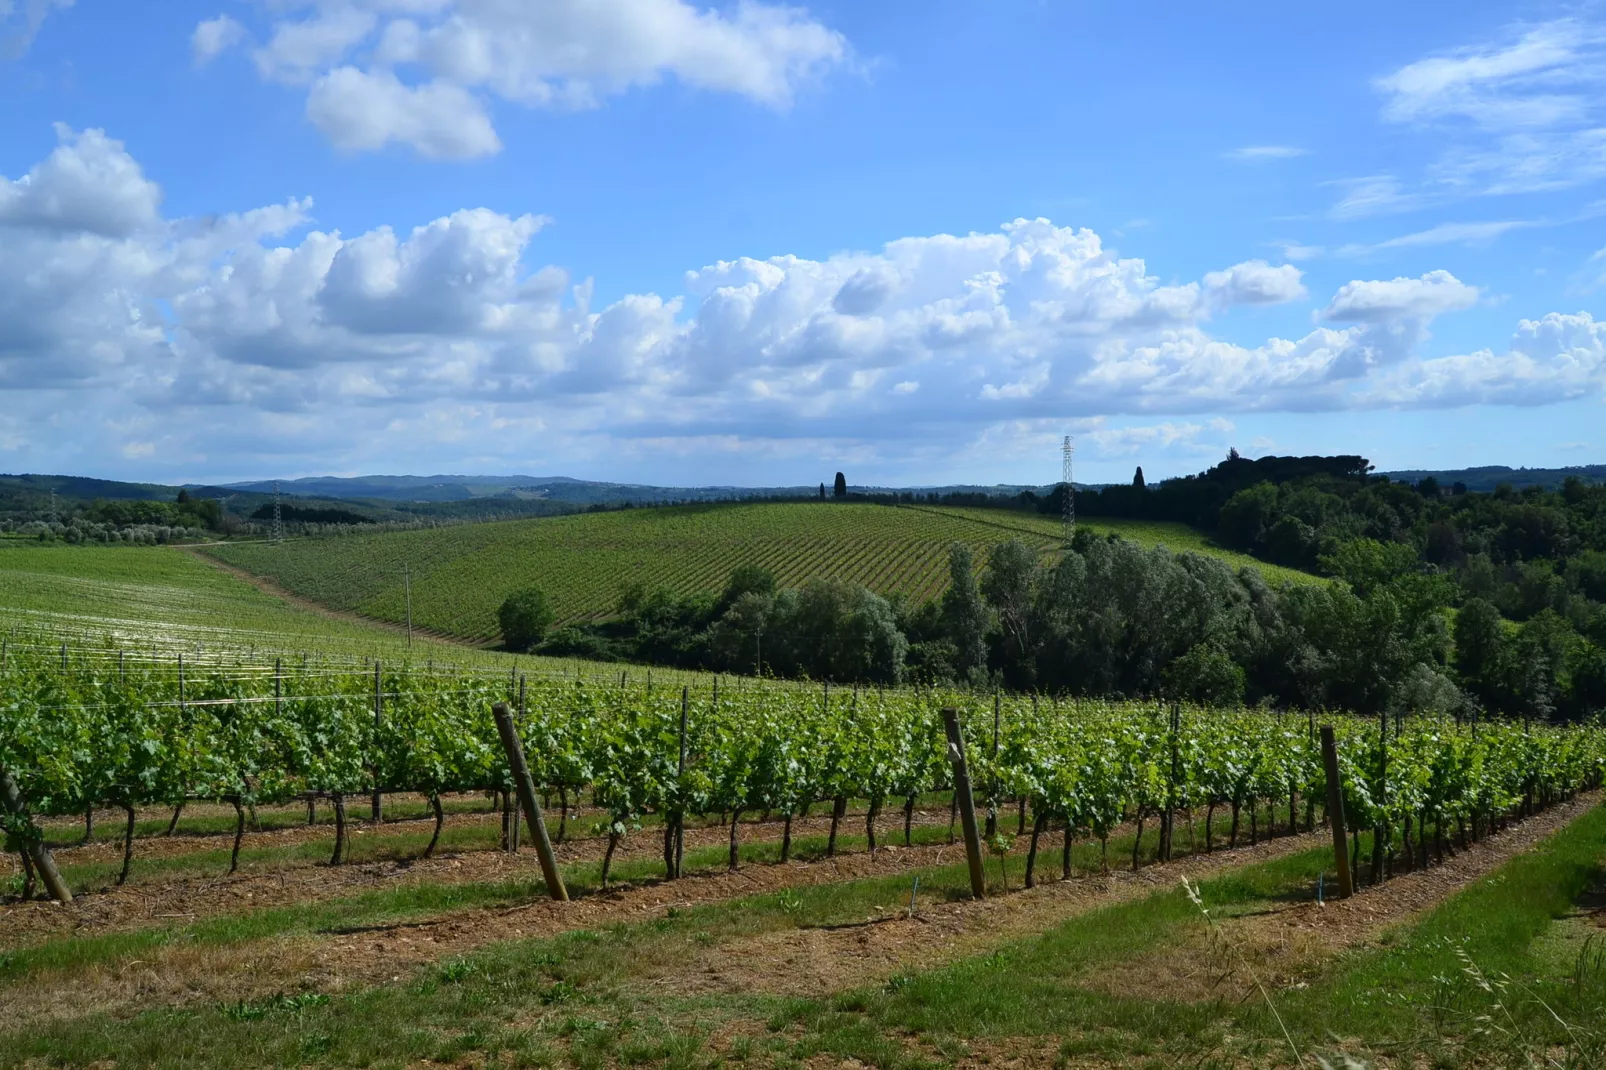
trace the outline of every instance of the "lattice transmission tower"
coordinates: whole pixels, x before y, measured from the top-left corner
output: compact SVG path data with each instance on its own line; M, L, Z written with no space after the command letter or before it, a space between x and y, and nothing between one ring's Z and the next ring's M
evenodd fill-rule
M283 527L282 520L279 481L275 479L274 488L273 521L272 542L277 543L281 542L283 538Z
M1063 511L1064 533L1065 542L1069 547L1074 536L1075 522L1074 483L1073 477L1074 439L1068 435L1063 438L1062 449L1062 481L1066 488Z

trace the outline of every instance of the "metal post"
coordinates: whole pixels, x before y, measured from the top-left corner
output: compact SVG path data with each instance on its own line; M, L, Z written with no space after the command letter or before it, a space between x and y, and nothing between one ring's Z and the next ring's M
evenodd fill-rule
M1332 725L1322 725L1320 731L1324 766L1327 784L1327 808L1332 835L1338 876L1339 898L1349 898L1353 893L1353 887L1346 836L1342 791L1334 732Z
M493 714L525 816L535 837L537 850L548 891L552 898L559 901L568 901L569 895L562 879L544 821L517 729L507 703L493 704Z
M981 845L965 751L965 746L956 708L949 707L942 710L948 743L948 756L953 765L954 792L961 816L973 897L982 899L985 895L985 877Z
M410 566L404 566L404 584L406 596L406 617L408 644L410 649L413 639L413 629L410 584Z

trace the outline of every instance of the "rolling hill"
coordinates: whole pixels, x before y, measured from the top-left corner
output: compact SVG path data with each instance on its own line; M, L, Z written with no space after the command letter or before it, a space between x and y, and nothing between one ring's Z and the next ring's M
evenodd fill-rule
M947 583L947 548L960 541L981 549L1017 537L1048 551L1060 542L1060 525L1052 518L999 510L890 506L865 503L755 503L653 508L311 540L222 544L206 550L221 561L267 579L296 594L335 608L390 621L406 620L408 587L416 626L470 639L489 640L497 636L496 610L509 592L528 585L540 586L552 600L561 623L594 620L611 615L621 590L634 583L666 587L681 593L719 589L735 566L755 563L772 569L783 586L797 585L819 576L860 582L878 592L922 599L938 595ZM1200 534L1181 525L1091 520L1089 529L1118 532L1145 544L1197 550L1259 568L1274 580L1310 581L1314 578L1209 547Z

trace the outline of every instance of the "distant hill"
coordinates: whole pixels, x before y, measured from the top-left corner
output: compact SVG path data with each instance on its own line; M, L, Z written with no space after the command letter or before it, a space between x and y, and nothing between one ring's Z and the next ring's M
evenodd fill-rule
M1592 483L1606 482L1606 464L1598 464L1549 469L1539 468L1514 468L1498 465L1452 470L1406 470L1378 473L1398 482L1416 483L1430 476L1445 488L1461 482L1470 492L1490 492L1501 484L1508 484L1517 489L1530 486L1558 487L1571 475Z
M338 499L401 502L448 502L487 498L502 498L572 503L578 505L607 504L651 504L815 497L819 485L746 487L730 485L663 486L584 480L561 476L477 475L388 476L375 475L352 477L307 477L278 483L281 494ZM955 493L1013 496L1026 489L1042 494L1053 487L1017 485L951 485L928 487L900 488L850 485L850 492L859 495ZM229 484L229 490L271 494L275 488L272 480Z

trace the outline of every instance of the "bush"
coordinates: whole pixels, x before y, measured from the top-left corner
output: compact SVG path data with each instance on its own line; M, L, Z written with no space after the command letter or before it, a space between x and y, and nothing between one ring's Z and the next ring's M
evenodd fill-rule
M528 588L511 594L500 607L498 617L505 647L511 651L526 652L540 642L546 630L553 622L555 616L543 592L535 588Z

